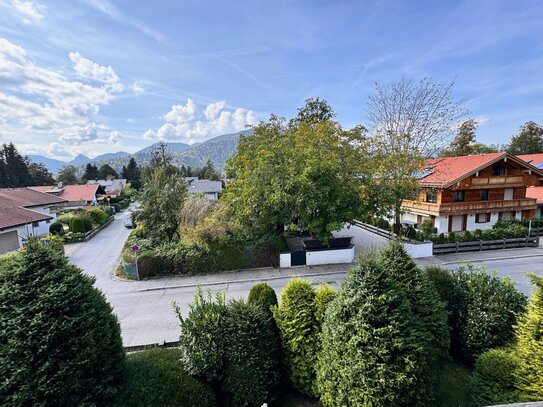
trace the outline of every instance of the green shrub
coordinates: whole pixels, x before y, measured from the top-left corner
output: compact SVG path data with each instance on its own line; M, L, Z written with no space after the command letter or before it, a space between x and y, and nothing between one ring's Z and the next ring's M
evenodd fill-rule
M462 240L465 242L471 242L475 240L476 240L473 234L469 231L465 231Z
M70 226L70 231L73 233L84 233L85 231L83 220L79 217L73 217L72 219L71 217L69 228Z
M85 233L86 232L91 231L93 228L94 219L88 211L82 211L78 216L82 221L83 223Z
M226 399L226 405L234 407L241 406L260 406L266 402L270 403L273 399L273 395L278 382L279 376L278 372L279 366L277 355L278 344L270 314L261 307L241 301L233 301L228 304L225 322L225 360L224 377L222 389Z
M322 350L319 357L318 370L318 386L322 402L327 406L377 406L430 405L433 398L433 384L438 358L446 353L448 340L446 314L434 288L409 257L401 245L395 244L378 254L369 253L359 258L359 264L351 269L336 298L328 307L322 330Z
M0 395L3 405L18 406L80 406L107 405L115 396L121 384L125 354L123 350L119 324L103 294L93 286L94 278L88 276L75 266L68 263L67 259L36 240L31 240L25 252L21 256L21 264L8 273L0 273L0 327L0 369L2 380Z
M273 308L274 317L280 333L281 343L288 371L289 380L293 387L305 394L313 396L317 394L315 385L317 352L319 348L319 330L314 311L315 291L309 282L299 279L292 279L284 288L281 294L279 305Z
M469 385L471 376L469 370L465 367L450 361L446 361L441 364L439 369L436 389L435 406L444 407L468 407L470 404Z
M155 348L127 355L125 379L126 383L116 400L115 405L121 407L144 407L167 406L200 407L213 407L217 405L213 391L209 387L186 373L183 369L180 360L182 353L180 349L161 349Z
M97 208L94 208L86 212L90 215L90 216L92 220L95 224L100 225L104 224L107 220L108 219L108 215L101 209Z
M454 243L458 241L457 234L454 232L450 232L447 237L448 242L450 243Z
M324 320L326 310L330 302L336 297L337 293L330 284L321 284L316 292L315 299L315 316L318 323L321 324Z
M465 311L460 322L458 335L461 345L460 351L464 359L469 363L473 363L480 354L492 348L507 346L513 340L514 334L513 327L516 323L517 317L525 311L527 301L525 296L516 290L513 280L509 277L501 278L497 277L496 273L490 274L485 267L469 264L454 271L453 275L463 293L465 301Z
M121 208L120 204L116 203L117 204L111 204L110 206L114 209L115 213L117 213L121 212L122 208Z
M50 246L54 251L62 255L64 255L65 251L64 250L64 242L62 238L56 235L52 234L48 234L46 237L40 238L40 241L45 244Z
M227 309L224 292L217 292L214 297L209 290L206 297L203 291L199 289L190 308L187 318L183 318L179 308L175 309L180 320L181 330L179 345L182 351L181 359L188 373L203 379L208 383L214 384L223 380L224 368L225 330L225 321Z
M514 348L514 352L518 359L517 379L519 388L524 399L532 401L543 399L543 278L531 275L533 284L536 286L531 298L526 314L520 317L516 329L516 344Z
M517 361L509 349L491 349L481 354L478 358L475 364L475 368L470 383L470 393L473 406L486 406L500 404L507 404L521 401L519 392L516 388L515 372L517 365Z
M64 231L63 225L59 222L55 222L51 224L49 228L49 233L56 235L62 235Z
M428 278L433 284L448 313L448 323L450 334L450 354L456 357L461 357L462 341L460 337L461 325L464 322L463 317L466 313L466 291L459 285L457 280L449 271L438 266L426 267L425 272Z
M250 291L248 297L248 303L252 304L259 305L267 312L271 315L271 307L278 304L276 293L272 287L265 283L260 283L253 286Z

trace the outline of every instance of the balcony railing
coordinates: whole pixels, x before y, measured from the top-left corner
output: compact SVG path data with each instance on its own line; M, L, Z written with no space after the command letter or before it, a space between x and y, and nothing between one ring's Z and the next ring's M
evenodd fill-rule
M482 177L471 177L471 185L475 187L475 186L479 186L483 187L493 185L513 185L524 184L524 177L521 175L517 176L504 176Z
M536 199L528 198L522 198L522 199L486 201L462 202L447 203L439 204L416 201L404 200L402 206L404 210L413 210L428 214L437 215L458 214L470 212L480 212L496 210L500 211L511 210L535 209L536 205Z

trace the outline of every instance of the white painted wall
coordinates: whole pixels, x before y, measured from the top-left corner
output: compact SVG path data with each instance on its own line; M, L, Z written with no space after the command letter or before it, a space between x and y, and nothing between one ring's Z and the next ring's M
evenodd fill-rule
M414 258L420 258L429 257L433 256L433 243L431 242L416 244L404 243L404 246L407 252Z
M291 253L289 252L285 253L280 253L280 268L290 268L291 266Z
M328 250L318 251L314 251L306 252L306 265L319 265L334 264L353 263L355 255L354 247L346 249Z
M404 221L417 223L417 214L406 212L401 215L401 221L404 222Z

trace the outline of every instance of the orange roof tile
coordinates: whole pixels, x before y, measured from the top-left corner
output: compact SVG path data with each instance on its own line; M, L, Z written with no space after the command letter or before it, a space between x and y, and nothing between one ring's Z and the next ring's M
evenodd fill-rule
M543 203L543 186L531 186L526 189L526 197L529 198L535 198L538 205Z
M538 163L543 163L543 153L538 153L540 154L533 154L517 155L517 157L533 165L540 164Z
M90 185L64 185L62 190L57 196L67 201L71 202L92 201L94 200L100 186L99 184L94 184ZM49 193L52 190L57 188L53 184L52 186L48 186L30 187L37 191Z

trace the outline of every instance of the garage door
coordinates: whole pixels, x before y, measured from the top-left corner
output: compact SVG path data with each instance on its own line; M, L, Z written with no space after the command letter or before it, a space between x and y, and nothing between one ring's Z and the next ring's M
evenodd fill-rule
M0 234L0 253L3 253L11 251L16 250L19 248L19 243L16 231L13 231L9 232Z

